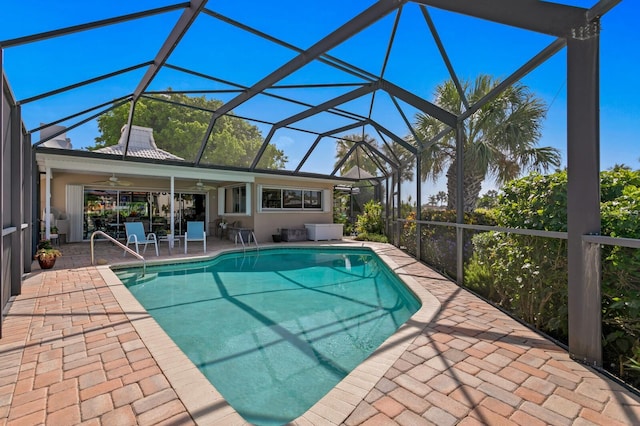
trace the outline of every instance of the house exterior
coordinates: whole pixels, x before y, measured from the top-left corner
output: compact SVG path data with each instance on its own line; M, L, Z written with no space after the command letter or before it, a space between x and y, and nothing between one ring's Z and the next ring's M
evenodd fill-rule
M279 229L304 228L305 223L333 223L333 186L339 182L320 178L297 176L276 176L266 173L196 168L171 153L158 149L154 142L152 129L132 125L126 161L123 158L127 129L124 125L120 142L116 145L91 152L46 147L36 148L36 161L40 174L40 194L41 230L43 238L50 236L52 227L56 226L62 238L69 243L88 240L93 232L100 230L118 238L124 237L124 221L141 220L147 231L184 235L187 220L204 221L208 235L224 237L220 222L230 227L252 229L259 242L269 240Z

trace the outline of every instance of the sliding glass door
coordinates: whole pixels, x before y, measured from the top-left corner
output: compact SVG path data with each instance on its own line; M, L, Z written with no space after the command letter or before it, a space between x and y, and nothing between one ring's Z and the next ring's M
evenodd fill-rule
M83 239L88 240L94 231L102 231L118 239L125 239L124 223L134 221L141 221L146 232L154 232L159 236L165 235L170 232L171 217L173 214L175 234L180 235L186 231L186 221L199 220L206 223L206 194L196 193L174 193L174 210L171 211L170 193L164 192L141 191L129 189L107 189L85 188L84 193Z

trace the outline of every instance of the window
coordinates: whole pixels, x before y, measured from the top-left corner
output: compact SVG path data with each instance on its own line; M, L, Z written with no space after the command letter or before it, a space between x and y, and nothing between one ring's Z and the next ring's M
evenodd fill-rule
M288 209L302 209L302 190L283 190L283 208Z
M260 193L261 199L260 204L263 210L311 210L315 211L322 210L322 202L323 194L322 190L291 189L271 188L263 187Z
M231 198L232 206L231 213L245 213L247 209L246 208L246 186L235 187L231 188Z
M304 191L304 209L322 209L322 204L321 202L322 198L322 191Z
M218 215L234 215L250 215L251 209L250 201L251 199L251 183L245 184L218 188Z
M282 191L278 189L265 188L262 192L262 208L268 209L272 208L276 208L278 209L282 208Z

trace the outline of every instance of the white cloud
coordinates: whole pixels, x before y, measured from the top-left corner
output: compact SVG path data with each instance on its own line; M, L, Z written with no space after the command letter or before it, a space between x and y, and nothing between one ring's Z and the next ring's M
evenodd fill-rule
M294 141L291 137L285 136L280 136L275 140L274 144L280 149L283 149L287 147L293 146L294 142Z

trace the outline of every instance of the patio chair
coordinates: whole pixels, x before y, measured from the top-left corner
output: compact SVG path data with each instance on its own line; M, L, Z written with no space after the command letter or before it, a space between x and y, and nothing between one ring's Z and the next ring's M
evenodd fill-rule
M135 244L135 250L139 255L139 245L144 243L143 255L146 251L148 244L153 243L155 246L156 256L160 256L159 255L157 240L155 233L146 234L142 222L125 222L125 230L127 237L127 248L131 243ZM126 251L125 251L123 256L126 255Z
M213 223L213 231L215 236L221 236L222 227L220 226L222 222L222 220L221 218L217 218Z
M206 234L204 228L204 222L200 221L188 221L187 224L187 228L184 239L185 239L184 248L185 246L185 254L187 254L187 247L189 241L203 241L203 249L206 254Z

